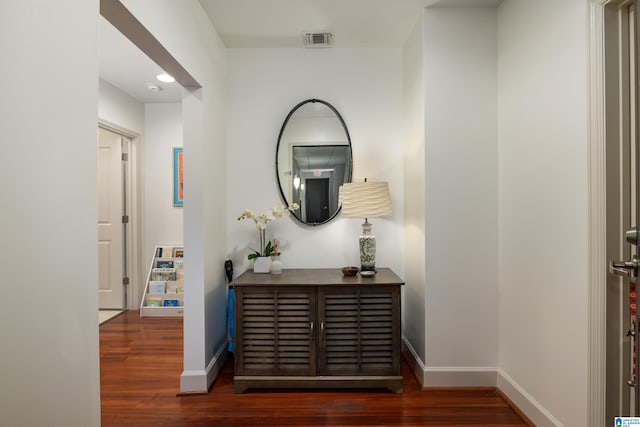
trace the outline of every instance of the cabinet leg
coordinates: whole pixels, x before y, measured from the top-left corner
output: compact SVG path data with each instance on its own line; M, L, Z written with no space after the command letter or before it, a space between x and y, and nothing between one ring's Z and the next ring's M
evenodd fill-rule
M388 388L390 391L396 394L402 394L403 392L403 385L401 381L400 383L391 385Z
M241 394L245 392L245 391L249 388L245 386L234 381L234 393L237 394Z

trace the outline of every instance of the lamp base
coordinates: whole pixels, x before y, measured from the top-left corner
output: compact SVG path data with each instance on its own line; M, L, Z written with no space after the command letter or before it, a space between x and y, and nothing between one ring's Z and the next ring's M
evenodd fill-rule
M371 232L371 224L366 220L362 225L363 229L363 234L359 238L359 243L361 266L361 271L376 271L375 266L376 240L375 236Z

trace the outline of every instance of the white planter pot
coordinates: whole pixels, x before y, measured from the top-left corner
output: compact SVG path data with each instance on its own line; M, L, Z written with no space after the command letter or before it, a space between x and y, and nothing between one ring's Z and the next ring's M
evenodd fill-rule
M253 269L254 273L270 273L270 269L271 257L258 257L254 259L254 267Z

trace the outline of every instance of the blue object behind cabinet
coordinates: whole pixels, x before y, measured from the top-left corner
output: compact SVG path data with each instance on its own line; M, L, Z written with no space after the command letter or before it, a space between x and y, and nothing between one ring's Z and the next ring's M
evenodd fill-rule
M227 318L227 322L228 334L229 338L228 351L232 353L234 352L234 289L229 287L228 297Z

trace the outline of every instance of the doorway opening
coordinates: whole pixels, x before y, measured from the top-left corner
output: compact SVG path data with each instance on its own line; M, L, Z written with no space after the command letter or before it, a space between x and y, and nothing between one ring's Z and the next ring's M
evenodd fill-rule
M314 179L305 179L305 185L306 189L305 194L305 205L307 209L306 216L306 221L312 223L316 223L320 224L326 222L329 218L329 178L316 178Z
M102 1L99 22L100 64L99 73L99 132L112 132L114 138L122 138L122 153L127 159L122 161L122 195L112 195L110 200L122 199L122 214L114 214L112 223L121 217L123 247L122 256L108 252L106 242L101 243L99 278L100 309L106 310L139 309L149 274L149 263L156 245L183 245L183 208L174 206L171 196L171 181L173 174L173 148L183 146L182 110L183 86L180 82L155 82L157 75L170 68L157 63L149 54L138 47L129 34L140 37L148 34L132 25L130 12L118 2ZM158 90L147 89L144 81L153 81ZM115 290L118 280L122 295L118 296ZM118 260L122 260L122 273L117 269ZM107 277L111 279L112 285L107 286ZM117 153L111 157L117 158L121 155ZM104 302L108 295L111 301Z

